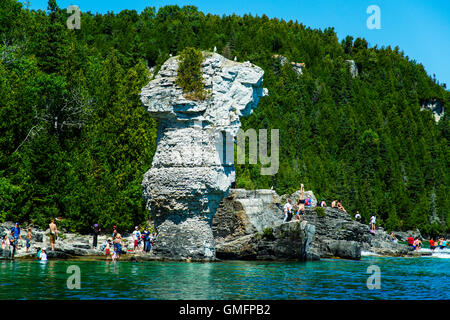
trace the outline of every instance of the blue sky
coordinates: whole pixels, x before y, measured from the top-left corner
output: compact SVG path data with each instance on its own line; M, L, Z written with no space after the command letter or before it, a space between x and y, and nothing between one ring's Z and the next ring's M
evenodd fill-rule
M376 44L394 47L398 45L411 59L423 64L428 74L435 74L439 82L447 84L447 90L450 86L450 0L307 0L285 0L277 1L255 0L223 0L219 1L207 0L66 0L56 0L60 8L65 8L72 4L78 5L83 13L87 11L105 13L109 11L117 13L124 9L133 9L139 12L148 6L159 7L172 4L197 6L202 12L223 15L236 14L241 15L248 13L260 16L264 14L271 18L276 17L280 19L298 21L309 27L322 29L333 26L340 40L347 35L365 38L372 47ZM380 9L381 29L368 29L366 22L370 15L366 11L369 5L377 5ZM32 9L46 9L48 0L30 0Z

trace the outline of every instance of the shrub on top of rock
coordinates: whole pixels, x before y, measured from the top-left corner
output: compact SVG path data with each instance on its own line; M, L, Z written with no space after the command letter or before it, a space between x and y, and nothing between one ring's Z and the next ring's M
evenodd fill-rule
M316 213L319 217L324 217L326 215L325 211L323 207L315 207L314 209Z
M177 72L177 76L175 83L183 89L185 99L201 101L206 99L207 93L205 86L203 82L201 66L203 61L203 56L201 51L191 47L187 47L179 54L179 66Z
M273 229L270 227L263 229L263 233L262 238L269 239L274 239L273 233Z

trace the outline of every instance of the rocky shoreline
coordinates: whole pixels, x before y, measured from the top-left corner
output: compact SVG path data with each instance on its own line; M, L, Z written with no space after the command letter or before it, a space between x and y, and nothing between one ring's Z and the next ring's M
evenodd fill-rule
M287 196L278 196L274 190L255 190L231 189L229 193L222 201L212 222L212 230L215 244L216 258L207 261L234 260L287 260L314 261L323 258L335 258L360 260L362 251L382 256L403 257L415 257L432 254L428 252L412 251L405 245L392 242L391 238L381 227L373 235L368 226L352 219L348 213L329 207L324 208L323 212L312 207L305 208L305 221L294 220L283 223L282 201ZM99 235L98 240L98 249L92 249L93 236L60 232L54 251L50 251L49 231L33 228L30 252L25 252L26 225L21 227L22 243L16 252L15 259L36 259L36 253L39 248L47 247L48 259L75 259L106 260L105 252L99 249L110 235ZM122 260L129 261L177 260L184 261L206 261L187 255L170 256L163 258L159 254L138 252L134 254L132 235L123 233L124 242ZM13 226L12 222L0 223L0 235L5 235ZM397 237L401 240L412 232L396 232ZM0 249L0 259L8 259L8 251ZM289 196L294 199L296 194Z

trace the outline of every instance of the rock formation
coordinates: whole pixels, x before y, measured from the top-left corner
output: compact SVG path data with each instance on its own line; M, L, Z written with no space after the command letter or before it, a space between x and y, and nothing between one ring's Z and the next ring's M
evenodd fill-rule
M233 189L224 199L213 220L213 232L215 240L217 257L223 259L243 259L276 260L290 259L299 260L318 260L319 256L311 252L310 248L315 232L315 227L307 222L294 221L283 223L284 214L281 209L280 198L274 190L255 190Z
M252 191L240 189L233 189L224 199L213 220L213 229L216 246L217 257L224 259L260 259L264 260L281 259L313 260L321 258L330 258L334 257L357 260L361 258L361 251L369 251L380 255L399 256L409 255L409 251L406 245L394 243L390 237L382 228L378 228L374 236L369 231L369 226L353 220L349 214L334 208L328 207L324 208L324 213L320 214L312 207L305 207L305 222L294 220L287 223L283 223L282 205L286 202L288 195L278 196L274 190L260 190ZM288 196L295 201L298 191ZM314 198L313 192L307 192Z
M426 110L430 110L432 113L435 120L435 122L439 122L440 118L444 115L445 111L445 109L442 102L441 102L437 100L433 100L429 101L426 101L422 103L420 111Z
M302 75L303 74L303 70L305 67L306 66L305 63L301 63L292 61L290 64L293 69L298 75ZM279 59L280 63L282 66L289 62L287 58L281 55L276 54L276 55L271 56L275 59Z
M29 251L26 253L26 245L27 227L21 227L21 234L22 240L18 241L14 258L19 259L31 259L35 260L37 251L42 248L47 248L48 259L67 259L79 256L104 256L104 252L99 249L106 239L105 235L99 236L98 243L98 247L96 250L92 249L92 236L88 235L72 234L59 230L58 238L55 245L55 251L50 250L51 246L49 239L50 229L42 230L36 227L32 227L32 233ZM0 237L8 234L10 229L14 226L14 222L5 222L0 225ZM9 249L3 250L0 247L0 260L5 259L9 259Z
M218 54L203 52L204 60L202 65L203 79L208 96L204 101L195 101L186 99L181 88L175 84L178 66L178 57L172 57L165 62L156 76L141 91L141 101L150 115L159 121L156 152L154 156L151 169L144 174L142 185L147 208L152 214L158 233L153 250L154 255L161 258L174 259L210 260L215 258L214 240L211 228L212 219L222 199L227 193L231 183L235 181L235 173L233 165L233 142L240 127L240 117L249 115L256 106L260 98L268 93L262 86L264 71L248 62L240 63L229 60Z
M359 73L358 70L358 68L354 60L345 60L345 62L349 64L350 70L350 72L353 78L357 77Z
M259 232L263 232L265 228L273 227L280 224L283 221L284 215L280 208L280 201L279 197L274 190L255 190L233 189L222 202L213 220L212 227L213 232L216 242L230 241L239 237Z

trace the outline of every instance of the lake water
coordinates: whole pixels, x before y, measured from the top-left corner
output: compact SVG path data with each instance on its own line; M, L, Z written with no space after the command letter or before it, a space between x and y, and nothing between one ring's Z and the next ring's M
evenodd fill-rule
M360 261L354 261L335 259L325 259L315 262L278 262L232 261L208 263L160 262L62 261L0 261L0 299L179 299L262 299L266 300L295 299L450 299L450 253L432 257L410 258L397 258L370 256L363 256ZM368 290L366 282L371 273L367 273L367 268L373 264L380 268L380 289ZM68 289L67 281L71 274L66 272L70 265L78 265L80 272L80 289Z

